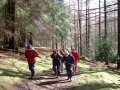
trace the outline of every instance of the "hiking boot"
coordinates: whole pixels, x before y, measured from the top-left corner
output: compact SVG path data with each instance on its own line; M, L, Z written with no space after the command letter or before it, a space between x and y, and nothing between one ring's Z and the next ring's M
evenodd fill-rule
M69 76L68 78L65 80L69 80Z
M70 82L72 81L70 77L69 83Z
M34 77L32 76L28 78L31 80L34 80Z

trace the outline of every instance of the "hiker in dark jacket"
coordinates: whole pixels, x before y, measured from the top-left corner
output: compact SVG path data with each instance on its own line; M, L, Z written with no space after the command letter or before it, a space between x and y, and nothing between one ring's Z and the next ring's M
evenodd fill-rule
M53 66L53 70L55 73L56 76L57 74L57 79L60 74L60 65L62 57L58 52L58 50L56 49L54 49L52 54L50 55L53 61L52 62Z
M30 79L33 79L35 72L34 68L35 66L36 60L35 56L36 58L39 54L37 50L33 49L34 48L30 45L28 45L26 50L25 53L26 58L27 58L29 69L31 71L31 75Z
M66 79L69 80L71 81L72 75L72 69L71 71L73 64L74 66L74 57L67 51L65 51L65 55L62 60L64 60L65 65L67 73L68 78Z

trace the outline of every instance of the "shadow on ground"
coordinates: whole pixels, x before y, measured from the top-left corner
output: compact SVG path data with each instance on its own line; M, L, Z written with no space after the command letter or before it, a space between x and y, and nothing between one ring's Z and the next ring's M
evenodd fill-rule
M82 84L79 84L79 86L74 87L74 90L102 90L100 89L105 90L114 90L112 89L119 90L120 88L120 84L110 83L96 83L98 82L94 83Z
M7 76L12 77L16 77L27 78L24 76L30 76L28 74L21 72L17 71L19 72L15 71L14 71L6 69L0 69L3 73L0 74L0 76Z

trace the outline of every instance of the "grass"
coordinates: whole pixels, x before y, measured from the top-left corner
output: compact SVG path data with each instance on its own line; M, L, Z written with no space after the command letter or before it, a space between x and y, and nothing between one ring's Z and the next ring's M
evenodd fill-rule
M5 61L0 61L3 63L0 63L0 90L4 90L8 85L11 85L22 79L26 78L30 76L30 72L28 68L28 65L26 60L19 60L12 58L7 58L5 59L3 60ZM43 58L37 58L37 62L35 66L35 69L36 73L40 73L42 70L46 70L51 68L51 61L50 57L47 56L49 55L45 55L45 54L41 56Z
M83 72L80 76L79 80L78 81L79 84L75 87L73 88L76 90L120 90L120 75L112 73L112 74L106 71L102 68L91 67L88 65L83 61L82 60L79 64L80 68L81 66L81 71Z
M78 84L74 87L74 90L120 90L120 75L113 73L108 72L101 68L92 67L85 62L81 60L78 64L80 67L80 71L83 73L75 77L79 77L76 79L78 80L72 81ZM5 61L0 62L0 90L5 90L6 86L11 85L17 82L22 79L27 78L30 74L29 70L28 69L28 65L26 60L19 60L12 58L7 58L3 60ZM44 52L41 56L43 58L37 58L36 68L35 66L36 73L40 73L41 71L50 69L52 67L51 64L51 59L48 54Z

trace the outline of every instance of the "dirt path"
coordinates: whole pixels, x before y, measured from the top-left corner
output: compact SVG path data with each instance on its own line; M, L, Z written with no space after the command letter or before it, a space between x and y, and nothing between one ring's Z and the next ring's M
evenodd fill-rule
M74 87L77 85L76 80L78 80L79 77L80 79L80 74L76 75L73 76L72 81L72 82L67 81L66 79L66 77L67 79L66 74L60 74L62 75L58 78L57 78L53 75L51 74L52 70L46 70L48 71L43 71L43 73L41 74L36 75L34 80L24 79L20 82L19 82L8 88L6 89L9 90L74 90Z
M42 72L41 72L36 75L34 80L29 80L27 76L29 74L26 70L26 65L27 67L26 61L24 64L24 57L23 59L22 55L18 55L14 53L9 52L7 53L0 53L0 57L1 69L2 71L0 72L1 78L0 78L4 84L4 81L2 77L4 77L5 80L9 82L12 82L13 78L17 78L16 79L14 79L18 81L16 82L13 81L12 86L6 87L7 83L5 81L5 85L3 85L6 89L1 89L0 87L0 90L120 90L120 74L118 73L113 72L105 67L104 67L103 63L95 62L95 63L81 60L79 64L78 62L78 66L80 66L78 74L73 76L72 81L72 82L67 81L66 78L67 78L65 72L58 78L57 78L53 75L52 70L47 70L47 69L51 68L51 63L49 57L50 52L51 54L51 50L46 51L46 48L45 50L41 49L40 51L44 50L43 51L42 60L39 61L36 66L36 70L39 72L40 70L41 68ZM11 62L17 62L13 67L13 64ZM22 72L26 72L21 74L23 75L18 75L20 74L19 71ZM17 59L16 60L12 60L13 58L12 56L13 56ZM46 69L42 69L43 66ZM23 65L25 67L20 67ZM2 69L3 65L5 67ZM9 67L6 67L7 64ZM16 61L20 60L19 61L19 62ZM9 61L9 62L7 63L7 61ZM10 69L10 70L7 69L11 68ZM18 77L19 80L17 80ZM0 84L2 84L1 81ZM5 61L6 63L4 63ZM2 87L2 85L0 86ZM37 67L38 66L40 67ZM11 80L8 80L9 79Z
M76 80L80 77L79 75L73 76L73 78L72 82L67 81L66 79L67 77L65 73L65 69L64 72L64 74L60 74L62 75L58 78L52 74L52 70L48 70L44 71L39 74L35 75L35 80L29 80L27 76L23 76L27 78L21 78L21 81L18 81L13 84L13 85L8 87L6 86L7 89L5 90L73 90L74 86L76 86L77 85ZM5 59L6 60L8 58L12 58L13 55L16 59L21 60L23 59L19 58L23 56L18 56L18 55L12 52L6 52L2 51L4 52L1 51L0 57L1 59ZM41 52L42 50L48 53L49 52L51 52L51 50L47 50L43 48L41 49L37 49Z

